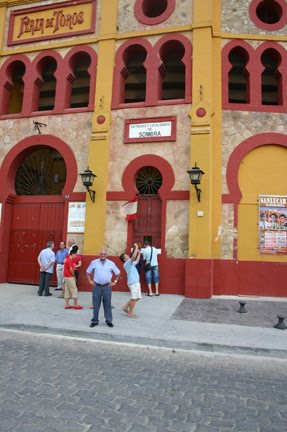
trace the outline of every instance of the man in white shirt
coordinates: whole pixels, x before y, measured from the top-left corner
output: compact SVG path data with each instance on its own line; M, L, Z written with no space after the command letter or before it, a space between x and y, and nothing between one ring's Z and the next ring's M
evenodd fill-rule
M47 248L43 249L40 253L38 257L38 263L40 267L40 279L38 295L42 297L43 291L45 296L51 296L52 294L49 289L50 281L51 277L53 273L55 260L55 253L53 252L54 246L54 242L50 240L47 244Z
M145 240L144 243L145 248L143 250L142 248L143 257L145 261L145 276L146 282L148 286L149 291L150 292L146 295L151 297L153 296L152 287L152 281L154 282L155 286L155 295L159 297L159 288L160 277L158 267L158 262L157 255L160 254L160 250L156 249L155 247L151 246L148 240ZM146 268L146 264L150 264L151 267L148 271Z

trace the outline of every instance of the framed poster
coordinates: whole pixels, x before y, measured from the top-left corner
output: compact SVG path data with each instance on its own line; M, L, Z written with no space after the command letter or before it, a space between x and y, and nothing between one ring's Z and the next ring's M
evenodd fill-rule
M259 238L259 250L260 254L287 254L287 196L271 195L259 195L259 211L258 216Z
M69 204L68 217L68 230L67 228L68 233L84 233L85 219L86 203L84 202L70 202Z

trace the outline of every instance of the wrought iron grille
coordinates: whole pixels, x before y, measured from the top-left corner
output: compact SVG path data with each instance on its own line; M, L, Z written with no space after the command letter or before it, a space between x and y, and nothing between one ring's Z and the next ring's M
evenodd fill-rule
M162 184L162 176L160 172L156 168L152 167L144 167L138 172L136 180L136 186L138 190L139 194L147 194L151 195L153 194L157 194Z
M65 184L66 178L66 165L60 153L53 149L45 149L37 150L28 156L21 164L17 172L15 182L16 195L60 195Z

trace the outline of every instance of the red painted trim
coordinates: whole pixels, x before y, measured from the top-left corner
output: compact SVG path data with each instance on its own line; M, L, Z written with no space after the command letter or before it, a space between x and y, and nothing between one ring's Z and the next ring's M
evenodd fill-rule
M62 71L63 77L65 81L65 85L62 91L62 98L64 103L63 107L65 112L83 112L89 110L93 110L94 106L94 99L96 83L97 58L97 54L94 49L89 46L85 45L83 46L77 46L70 50L66 55L64 59L65 71ZM71 75L73 75L73 62L77 55L82 53L85 53L89 55L91 61L89 67L87 71L90 77L89 94L89 100L88 107L82 108L72 108L68 107L70 103L71 95L71 87L72 85L68 78Z
M134 12L135 16L140 23L147 25L154 25L159 24L163 22L169 18L174 11L175 7L175 0L167 0L167 6L165 10L162 14L157 17L149 17L144 14L143 9L143 5L145 1L146 0L136 0L134 7Z
M165 49L165 45L173 42L177 42L181 44L184 48L184 54L181 60L185 67L185 95L184 99L162 100L161 95L155 100L151 100L158 105L168 105L174 103L178 104L185 103L191 103L192 99L192 46L190 40L183 35L179 34L167 34L158 40L155 45L153 49L154 59L154 63L157 68L158 80L153 80L151 84L155 87L156 86L161 87L156 89L155 88L151 89L151 95L156 96L161 90L162 80L161 75L159 71L159 67L161 66L161 52Z
M192 76L192 47L190 41L185 36L178 34L170 34L163 37L152 47L148 41L142 38L137 38L131 39L122 44L116 53L114 74L113 91L112 109L125 108L135 108L147 106L175 105L189 103L191 102ZM182 60L185 66L185 98L174 100L161 100L162 78L160 72L160 68L162 64L160 57L160 52L165 44L170 42L178 42L183 45L184 53ZM143 64L146 69L146 97L144 102L130 103L124 103L125 79L127 50L132 47L136 50L138 46L145 49L147 55Z
M36 135L23 139L8 152L3 161L0 171L0 175L2 179L0 186L0 201L5 202L9 193L15 194L15 185L14 183L17 170L23 160L32 152L42 147L50 147L56 149L63 156L67 169L67 177L65 185L62 192L62 198L66 195L71 195L77 180L77 176L78 172L77 167L77 163L73 152L67 144L59 138L52 135Z
M165 195L166 200L189 200L190 196L190 192L188 191L171 191L166 193L166 197ZM106 196L106 200L109 201L125 201L129 199L130 198L130 194L124 191L122 192L107 192Z
M97 56L95 51L90 46L76 46L68 52L64 59L54 50L49 50L39 53L31 64L29 59L23 55L15 55L7 60L2 66L0 70L0 83L3 83L0 87L0 111L1 119L21 118L30 117L31 113L35 116L51 115L55 114L88 112L93 110L96 79L95 71L97 62ZM90 85L89 102L87 107L79 108L66 108L70 105L71 89L71 82L68 80L72 73L71 66L74 56L81 53L85 53L90 56L91 63L88 69L90 76ZM51 58L55 60L57 64L57 68L55 72L56 84L56 89L54 109L47 111L37 111L39 95L40 90L39 85L42 81L41 72L45 62ZM22 109L21 113L11 114L7 114L8 106L10 98L10 91L6 88L12 85L12 78L13 64L18 61L22 62L25 66L26 70L23 76L24 86L24 91Z
M114 82L113 84L112 108L116 108L122 105L125 107L129 106L132 104L124 104L124 94L125 80L124 73L126 70L126 59L129 48L132 47L136 50L138 46L143 49L147 52L146 59L147 59L152 49L151 43L143 38L134 38L128 40L121 45L117 51L115 55ZM144 102L140 102L132 105L143 106L146 104ZM146 67L146 61L142 64Z
M76 183L78 171L77 164L74 154L69 146L64 142L58 138L52 135L34 135L23 140L14 146L6 155L0 168L0 175L1 179L0 188L0 200L2 203L2 214L0 228L0 282L7 282L9 247L9 240L12 214L14 202L64 202L65 220L63 223L63 237L65 237L67 232L68 201L67 196L71 196L75 199L85 201L85 193L72 194ZM29 154L42 147L50 147L55 149L61 153L67 167L67 174L66 183L63 189L61 196L32 196L15 196L15 177L18 167Z
M41 196L21 196L15 195L15 197L14 202L17 203L21 204L26 203L28 204L33 203L62 203L64 200L63 196L59 195L60 196L47 196L49 195Z
M214 260L214 274L213 295L251 295L277 297L286 297L287 287L287 268L286 263L253 261L218 260Z
M122 182L124 190L128 194L129 198L137 193L137 192L134 180L138 171L142 168L146 166L152 166L158 169L162 176L162 185L159 191L159 194L163 200L171 190L175 182L175 178L173 170L170 164L164 159L156 155L145 155L134 159L127 166L123 174L122 178Z
M124 131L124 143L134 143L153 142L172 141L176 141L176 116L170 116L168 117L146 118L131 119L125 120ZM164 122L171 122L171 136L158 137L154 136L149 138L129 138L129 127L131 124L152 123L161 123Z
M274 3L276 3L280 6L282 11L282 15L280 19L277 23L269 24L262 22L258 17L256 13L256 10L259 4L262 3L262 0L253 0L250 4L249 9L249 13L251 21L259 28L268 31L275 31L280 29L284 27L287 23L287 8L286 3L282 0L275 0Z
M64 2L45 6L41 6L35 7L16 10L11 12L10 16L7 45L11 46L29 43L34 43L39 41L55 39L67 37L71 37L81 35L93 33L95 32L96 14L96 0L74 0L72 1ZM26 13L30 13L55 9L63 8L77 4L85 4L87 3L92 3L91 25L88 29L69 32L64 33L55 35L45 36L41 36L33 38L23 40L19 41L13 41L13 33L15 21L15 17Z
M207 259L206 260L200 259L186 259L185 284L185 296L195 298L208 298L212 297L213 293L213 260Z
M239 169L242 161L246 156L250 152L256 148L266 145L278 145L287 148L287 136L275 133L263 133L254 136L247 139L237 146L230 156L227 167L226 176L227 183L230 193L229 195L223 195L222 199L229 199L226 202L234 204L234 228L237 229L238 225L238 205L242 196L238 180L239 174ZM237 239L234 239L233 248L233 255L234 259L237 259Z
M254 50L249 43L242 41L234 40L225 45L222 51L222 103L223 109L231 110L244 111L273 112L286 112L287 108L287 99L286 95L287 89L287 58L285 48L276 42L270 41L262 43ZM249 86L248 103L229 103L228 84L228 76L232 66L228 58L231 50L235 48L239 48L245 51L248 58L248 61L245 68L249 78ZM261 61L261 55L268 49L275 51L281 59L278 69L278 75L280 75L280 81L283 85L280 89L280 105L262 105L261 75L264 70L264 67Z

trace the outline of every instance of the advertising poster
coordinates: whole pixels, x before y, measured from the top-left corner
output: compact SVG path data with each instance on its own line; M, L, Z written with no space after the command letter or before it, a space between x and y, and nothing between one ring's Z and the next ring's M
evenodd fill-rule
M69 204L68 219L68 233L84 233L85 218L86 204L85 202L70 202Z
M287 196L271 195L259 195L259 252L262 254L287 254Z

